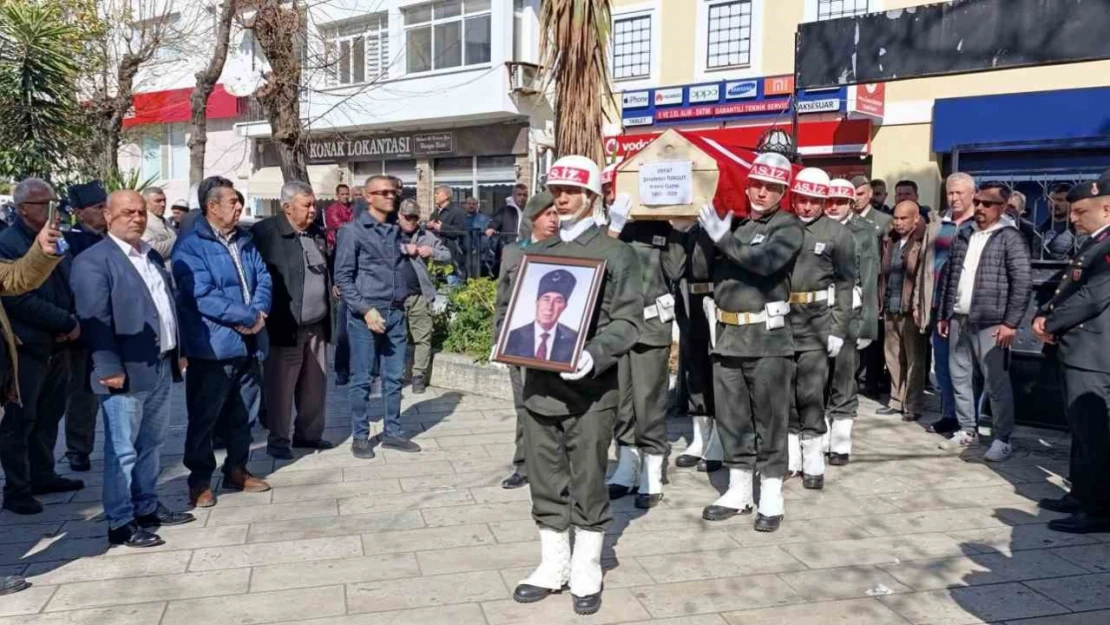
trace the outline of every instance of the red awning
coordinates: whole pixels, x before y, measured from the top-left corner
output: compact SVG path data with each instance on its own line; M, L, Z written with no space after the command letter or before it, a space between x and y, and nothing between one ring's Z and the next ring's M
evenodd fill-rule
M122 124L126 127L148 124L186 122L191 119L190 100L193 88L180 89L141 93L135 94L133 98L133 111L124 120ZM222 85L217 85L208 100L207 111L207 119L218 119L233 118L237 116L237 98L225 91Z
M870 154L871 120L828 120L810 122L804 121L799 124L799 151L804 156L857 155ZM707 138L725 146L742 146L752 149L757 145L762 135L771 125L735 127L695 130L682 129L683 135ZM634 134L625 134L606 138L605 145L606 155L610 157L620 157L643 148L650 141L661 134L661 130L657 132ZM789 132L789 124L780 127Z

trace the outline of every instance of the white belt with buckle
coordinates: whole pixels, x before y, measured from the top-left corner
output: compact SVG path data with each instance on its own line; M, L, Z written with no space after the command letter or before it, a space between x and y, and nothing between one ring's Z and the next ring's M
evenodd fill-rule
M791 304L805 304L817 302L824 302L829 301L829 294L827 290L819 290L821 291L805 292L799 292L791 293L789 300Z
M719 322L729 325L734 325L739 326L760 323L766 323L768 318L766 311L756 312L731 312L718 309L716 311L716 317Z
M694 295L703 295L713 293L713 283L689 283L689 292Z
M649 320L655 318L659 316L659 312L658 305L652 305L644 308L644 316L645 320Z

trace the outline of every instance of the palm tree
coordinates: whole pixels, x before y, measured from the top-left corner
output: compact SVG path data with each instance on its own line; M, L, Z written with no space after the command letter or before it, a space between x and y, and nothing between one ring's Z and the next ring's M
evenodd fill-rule
M554 84L556 151L558 155L576 154L589 157L599 163L603 161L602 123L605 116L605 102L612 102L608 62L611 21L610 0L544 0L540 20L542 61L547 80Z

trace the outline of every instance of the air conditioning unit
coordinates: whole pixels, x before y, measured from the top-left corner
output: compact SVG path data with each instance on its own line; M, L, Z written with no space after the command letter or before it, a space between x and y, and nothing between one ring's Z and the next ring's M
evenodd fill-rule
M518 95L530 95L540 92L541 80L539 73L540 67L534 64L521 62L507 62L506 66L509 73L511 93Z

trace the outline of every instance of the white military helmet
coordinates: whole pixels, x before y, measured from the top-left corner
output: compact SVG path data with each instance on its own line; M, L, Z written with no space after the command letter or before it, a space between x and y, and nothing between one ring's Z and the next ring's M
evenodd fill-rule
M559 158L552 166L548 172L546 185L574 186L586 189L597 195L601 195L601 174L597 164L587 157L573 155Z
M848 180L841 178L830 180L828 198L848 199L853 200L855 197L855 187Z
M791 177L791 168L789 160L783 155L772 152L766 152L758 155L754 160L749 174L749 178L777 184L789 185Z
M818 168L811 167L801 170L796 176L791 190L793 193L820 199L826 199L829 194L830 179L827 173Z

